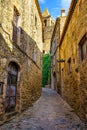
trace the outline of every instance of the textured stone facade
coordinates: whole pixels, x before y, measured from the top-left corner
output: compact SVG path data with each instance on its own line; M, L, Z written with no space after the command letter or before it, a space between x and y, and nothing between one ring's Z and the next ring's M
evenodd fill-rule
M37 0L10 0L1 0L0 3L0 92L0 122L5 121L7 120L7 116L8 114L6 111L6 104L7 106L6 95L8 98L8 96L7 92L11 91L15 91L14 92L16 96L13 98L16 98L15 102L14 112L20 112L26 109L33 104L34 101L38 99L41 93L41 57L43 45L42 42L42 20L39 5ZM16 91L12 90L11 89L11 85L9 91L7 90L8 88L8 73L10 73L10 71L14 71L14 67L13 66L13 70L9 70L10 63L17 67L18 73L16 79L17 77L17 81L16 88L15 86ZM12 104L13 102L9 96L9 110L11 106L13 108ZM2 89L1 90L2 83L3 85ZM16 33L13 32L17 31L16 32ZM12 94L14 93L9 93Z
M43 41L44 39L43 47L43 52L45 53L49 53L50 47L50 43L53 31L55 22L53 19L50 15L47 9L43 11L45 12L42 13L43 23Z
M54 55L54 54L56 50L57 46L59 46L59 42L58 42L60 39L63 29L66 18L65 14L65 10L63 8L61 11L61 16L56 19L56 21L53 32L51 40L51 45L50 49L51 55L51 62L52 60L51 64L52 68L51 69L51 88L59 92L59 90L60 92L59 87L57 83L59 82L59 68L57 60L59 60L59 52L55 54L57 55Z
M59 52L59 58L65 60L65 62L59 62L59 66L60 70L59 69L60 79L57 85L60 85L61 90L61 94L66 101L73 107L78 115L87 123L87 1L85 0L80 0L76 1L72 0L70 8L66 21L61 38L59 42L59 47L57 47L57 49L56 53L58 54L58 50Z

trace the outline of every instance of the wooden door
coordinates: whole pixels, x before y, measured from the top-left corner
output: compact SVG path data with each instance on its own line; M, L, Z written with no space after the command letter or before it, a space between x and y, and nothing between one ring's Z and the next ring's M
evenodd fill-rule
M18 69L15 63L12 62L12 64L11 62L8 68L8 72L7 83L6 96L6 105L5 103L6 107L6 112L10 112L14 110L15 110L16 102L17 88L17 81L18 73Z

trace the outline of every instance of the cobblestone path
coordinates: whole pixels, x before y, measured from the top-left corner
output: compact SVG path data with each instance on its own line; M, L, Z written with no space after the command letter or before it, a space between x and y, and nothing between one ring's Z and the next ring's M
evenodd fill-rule
M34 105L33 107L26 111L20 116L14 117L16 118L7 123L2 126L0 126L0 130L83 130L78 126L83 124L81 122L79 119L75 114L74 112L69 106L56 92L52 90L47 88L43 88L42 96L40 98ZM86 129L83 129L86 130L87 130L87 127Z

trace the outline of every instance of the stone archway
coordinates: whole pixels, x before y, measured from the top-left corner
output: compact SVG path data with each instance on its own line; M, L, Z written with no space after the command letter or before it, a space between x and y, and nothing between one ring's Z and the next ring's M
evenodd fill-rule
M6 96L5 109L6 112L10 112L15 110L16 104L17 91L17 87L18 75L18 65L14 62L10 62L8 66L8 70L7 81Z

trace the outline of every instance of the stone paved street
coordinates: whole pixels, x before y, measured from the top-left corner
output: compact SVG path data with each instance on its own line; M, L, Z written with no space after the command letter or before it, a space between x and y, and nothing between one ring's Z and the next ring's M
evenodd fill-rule
M74 113L74 112L69 106L56 92L52 90L47 88L43 88L42 96L40 98L34 105L33 107L23 113L22 115L18 116L14 119L7 123L2 126L0 126L0 130L83 130L79 128L79 125L82 125L81 121L79 119ZM86 130L87 130L87 129L83 129Z

